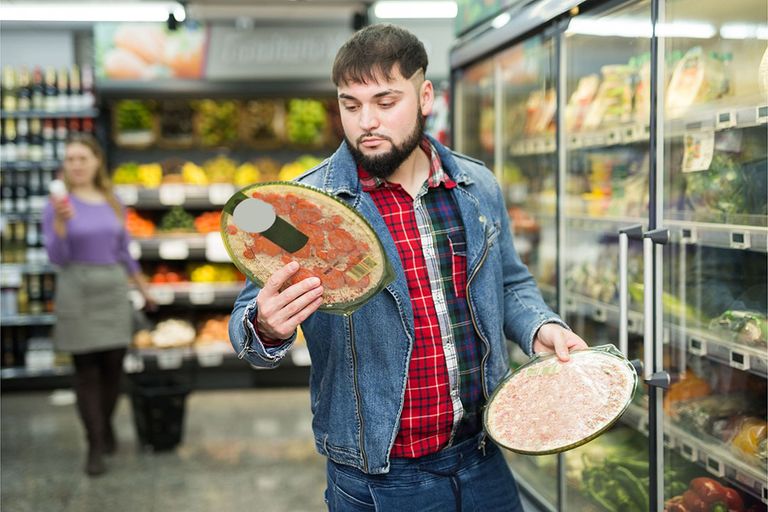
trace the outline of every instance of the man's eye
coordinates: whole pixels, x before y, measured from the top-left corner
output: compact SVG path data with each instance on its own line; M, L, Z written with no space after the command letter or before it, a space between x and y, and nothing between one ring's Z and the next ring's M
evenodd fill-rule
M383 102L378 105L382 108L386 109L390 108L394 106L394 102Z
M357 110L359 106L355 105L351 105L347 104L348 105L343 105L343 107L345 110L349 112L353 112Z

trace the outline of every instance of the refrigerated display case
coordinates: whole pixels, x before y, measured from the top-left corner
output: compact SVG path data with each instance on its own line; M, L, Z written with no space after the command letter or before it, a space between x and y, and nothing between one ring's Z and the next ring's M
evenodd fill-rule
M546 510L698 510L707 499L724 510L765 510L768 502L768 426L766 412L768 361L768 206L768 5L752 0L730 4L684 0L639 0L624 2L534 2L522 10L502 12L473 37L459 39L451 54L454 91L454 146L493 168L507 200L516 246L539 283L545 298L590 345L615 344L631 359L643 361L642 384L622 420L606 434L580 448L549 457L507 456L523 490ZM480 131L466 128L477 122L477 95L468 95L467 71L481 64L487 69L485 105L493 104L494 141L480 141ZM525 362L514 351L513 364Z

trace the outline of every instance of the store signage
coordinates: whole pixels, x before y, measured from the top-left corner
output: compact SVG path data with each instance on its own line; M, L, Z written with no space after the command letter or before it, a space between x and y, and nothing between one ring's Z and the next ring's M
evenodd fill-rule
M207 80L321 78L329 80L333 61L339 48L352 33L350 27L342 26L314 27L310 30L291 27L269 28L260 27L252 30L243 30L230 27L211 26L206 72Z

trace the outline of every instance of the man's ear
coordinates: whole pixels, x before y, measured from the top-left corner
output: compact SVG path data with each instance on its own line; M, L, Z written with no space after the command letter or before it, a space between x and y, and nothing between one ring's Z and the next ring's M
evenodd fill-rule
M422 115L427 116L431 114L434 102L434 86L430 80L424 80L419 89L419 104Z

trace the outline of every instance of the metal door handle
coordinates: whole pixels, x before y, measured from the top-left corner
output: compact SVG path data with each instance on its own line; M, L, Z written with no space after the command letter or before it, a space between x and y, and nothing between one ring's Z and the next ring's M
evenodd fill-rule
M669 375L660 370L661 365L654 364L654 341L658 334L654 329L656 325L660 334L661 317L655 325L654 320L654 311L661 311L662 305L662 283L660 277L657 281L656 276L661 276L662 271L660 258L657 258L658 267L654 269L654 250L656 246L666 244L669 239L669 229L656 229L643 234L644 288L643 292L644 300L643 367L643 378L650 385L661 387L669 387ZM653 372L658 369L658 373Z
M638 240L642 238L642 225L634 225L629 227L619 230L619 306L620 310L619 329L619 349L624 356L628 358L628 243L630 238Z

